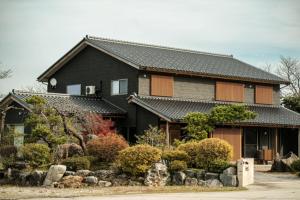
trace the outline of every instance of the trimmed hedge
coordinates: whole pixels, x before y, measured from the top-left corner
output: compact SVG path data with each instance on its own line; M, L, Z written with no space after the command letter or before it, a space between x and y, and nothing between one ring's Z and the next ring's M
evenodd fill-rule
M62 161L62 164L65 165L66 165L68 171L69 170L74 171L86 169L90 169L90 165L91 165L90 161L88 157L70 157Z
M175 161L171 161L168 169L172 172L179 171L183 171L187 169L187 163L185 161L177 160L173 160Z
M157 148L153 147L149 145L134 145L136 146L129 147L121 151L118 156L117 161L116 163L120 170L131 175L136 176L144 175L151 166L154 163L160 161L161 157L161 150Z
M47 164L50 162L51 158L50 150L48 146L44 144L32 143L28 143L30 144L25 144L25 145L21 147L21 154L22 154L25 161L29 163L32 167L36 167Z
M164 151L162 155L162 159L167 161L170 162L175 160L184 161L186 162L190 160L190 156L184 151L176 149L174 150L168 150Z
M178 150L183 151L187 153L189 157L189 160L187 162L188 166L192 168L195 168L196 166L196 158L199 153L198 149L199 147L199 142L191 141L193 142L189 142L182 144L180 144L177 148Z

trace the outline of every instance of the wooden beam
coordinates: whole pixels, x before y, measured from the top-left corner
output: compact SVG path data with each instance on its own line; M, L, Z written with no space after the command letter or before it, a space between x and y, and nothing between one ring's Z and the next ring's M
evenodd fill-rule
M169 123L170 122L166 121L166 144L169 149L170 145L170 136L169 127Z

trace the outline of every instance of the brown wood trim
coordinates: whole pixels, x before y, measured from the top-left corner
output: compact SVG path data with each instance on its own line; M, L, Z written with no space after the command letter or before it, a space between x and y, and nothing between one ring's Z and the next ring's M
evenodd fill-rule
M151 90L150 94L153 96L162 96L171 97L173 96L174 80L173 76L167 76L155 75L151 75Z

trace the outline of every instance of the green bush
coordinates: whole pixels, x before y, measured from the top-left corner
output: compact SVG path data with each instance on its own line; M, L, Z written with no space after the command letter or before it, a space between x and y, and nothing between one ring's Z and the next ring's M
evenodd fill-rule
M48 146L44 144L32 143L28 143L30 144L25 144L25 145L21 147L21 154L22 154L25 161L29 163L32 167L38 167L49 163L51 158L50 150Z
M162 155L162 159L167 161L170 162L174 161L175 160L184 161L186 162L190 160L190 158L188 154L184 151L176 149L174 150L168 150L164 151Z
M300 172L300 159L295 161L291 164L291 167L294 171L299 172Z
M67 170L75 171L85 169L90 169L90 161L88 157L70 157L62 161L62 164L67 166Z
M198 151L199 146L199 142L191 141L193 142L189 142L182 144L180 144L177 148L178 150L183 151L187 153L189 157L189 160L187 162L188 166L192 168L195 167L196 167L196 158L199 152Z
M187 163L184 161L178 160L175 160L171 161L168 169L172 172L179 171L183 171L187 169Z
M198 143L197 149L197 153L195 161L196 161L196 165L198 168L202 168L207 170L217 165L222 165L226 162L228 162L232 159L233 153L233 148L227 141L217 138L209 138L203 140Z
M1 157L5 157L5 158L7 157L16 156L17 152L17 148L13 145L3 145L5 146L1 146L0 149L0 155Z
M143 175L144 175L151 166L154 163L160 161L161 157L161 150L158 149L149 145L134 145L136 146L129 147L121 151L118 156L116 164L120 170L126 173L128 173L134 176Z
M89 154L95 157L100 161L105 162L114 162L119 152L129 146L128 145L127 141L121 136L113 133L105 136L101 136L98 138L92 140L87 143L87 147Z
M143 134L135 136L137 139L137 144L147 144L151 146L159 148L164 149L164 148L166 144L166 132L162 129L160 129L156 126L154 127L150 125L149 128L150 129L145 130Z
M222 171L224 170L231 166L228 161L216 159L217 160L213 160L210 164L207 170L210 172L220 173L224 172Z

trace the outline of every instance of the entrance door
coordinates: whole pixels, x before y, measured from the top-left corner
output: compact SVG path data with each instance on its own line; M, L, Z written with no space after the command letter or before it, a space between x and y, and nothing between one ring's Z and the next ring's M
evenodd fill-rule
M243 134L244 138L244 157L248 158L252 158L256 157L257 152L258 148L258 133L257 128L244 128Z

